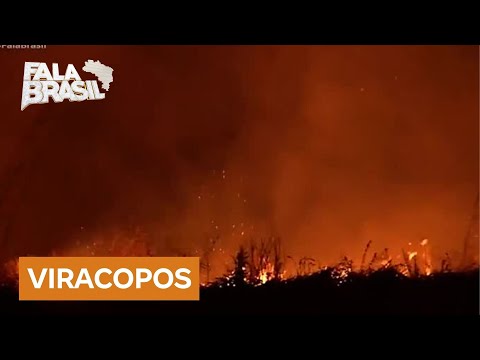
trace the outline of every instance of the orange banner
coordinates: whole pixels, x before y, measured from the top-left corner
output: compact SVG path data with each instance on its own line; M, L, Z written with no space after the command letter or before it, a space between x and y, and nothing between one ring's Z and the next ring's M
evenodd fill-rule
M19 300L199 300L199 257L20 257L19 262Z

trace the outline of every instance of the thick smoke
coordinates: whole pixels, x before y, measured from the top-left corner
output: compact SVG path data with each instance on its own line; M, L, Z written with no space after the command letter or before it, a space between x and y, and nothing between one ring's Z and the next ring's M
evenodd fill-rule
M145 229L159 254L193 253L206 247L210 238L217 239L216 246L230 255L240 243L264 236L281 236L286 253L295 257L309 255L323 262L335 261L345 254L358 260L368 239L378 251L388 246L396 256L409 242L416 243L428 237L435 253L460 252L478 187L478 47L450 46L436 47L290 46L224 46L210 47L192 46L118 47L50 46L45 50L1 50L2 85L0 135L0 236L2 255L44 254L73 243L78 238L121 227L138 226ZM34 105L20 113L21 85L24 61L57 62L62 70L71 62L79 70L86 59L100 60L114 69L114 80L104 101Z

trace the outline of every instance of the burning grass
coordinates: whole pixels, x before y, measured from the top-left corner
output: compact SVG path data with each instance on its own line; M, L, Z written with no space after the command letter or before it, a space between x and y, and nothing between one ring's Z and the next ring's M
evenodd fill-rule
M286 255L282 247L280 238L272 237L249 242L245 245L241 245L231 260L231 265L227 268L227 272L210 282L210 274L211 270L210 261L211 251L204 251L201 255L201 272L207 280L202 283L202 288L257 287L273 283L288 283L294 280L309 277L328 279L337 287L350 283L355 279L367 278L388 274L394 278L425 278L447 273L478 269L478 264L473 264L467 268L454 270L450 257L446 253L437 269L433 267L428 238L420 241L418 249L402 250L402 257L403 261L395 262L387 247L382 252L370 254L372 242L367 243L362 256L361 263L357 267L352 259L345 256L336 264L328 266L322 265L312 257L302 257L297 261L291 256ZM148 236L137 227L126 232L113 232L95 237L87 242L77 241L74 247L51 253L52 256L153 256L157 255L152 249L148 240ZM18 287L18 257L3 264L0 270L0 285L13 288ZM294 264L295 271L287 272L286 267L287 262ZM220 239L216 239L212 246L213 248Z
M125 314L129 313L156 314L286 314L290 313L319 314L478 314L478 265L465 269L453 267L449 258L445 256L437 270L422 254L422 250L403 251L403 261L395 263L387 248L378 253L369 254L371 243L367 244L361 262L357 267L352 259L345 257L333 266L322 266L314 258L304 257L297 260L284 254L279 238L270 238L242 245L231 259L231 264L224 275L202 285L199 302L147 302L140 306L135 302L103 303L67 302L62 305L45 303L25 305L25 302L18 302L18 261L14 259L4 264L0 272L1 281L0 292L0 311L7 313L69 313L84 312ZM119 237L110 241L101 241L97 237L94 243L77 247L89 256L130 255L153 256L140 232L133 236ZM287 262L295 265L296 270L289 274L285 270ZM78 254L68 250L67 255Z
M446 253L438 269L434 269L428 245L428 239L423 239L418 245L422 248L418 251L410 251L402 250L403 262L395 262L387 248L380 253L375 252L366 265L372 241L367 242L360 266L356 268L353 260L344 256L338 263L332 266L321 266L314 258L304 257L296 262L293 257L285 255L282 249L280 239L274 238L265 240L261 240L258 244L252 242L249 247L241 246L233 260L233 266L227 273L214 281L203 284L203 286L223 288L228 287L256 287L274 282L279 283L287 283L301 278L312 277L327 279L338 287L346 284L356 279L388 275L396 279L422 279L452 272L451 258ZM296 273L288 274L285 269L286 260L291 260L296 265ZM478 264L473 264L467 268L457 269L457 271L466 271L478 269Z

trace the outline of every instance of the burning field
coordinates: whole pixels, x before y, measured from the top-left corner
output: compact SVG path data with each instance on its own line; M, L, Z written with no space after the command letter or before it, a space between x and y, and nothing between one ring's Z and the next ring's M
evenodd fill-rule
M132 302L89 305L78 303L63 303L39 304L28 307L17 302L18 276L18 260L14 259L4 264L0 277L0 301L3 311L9 313L70 313L74 312L126 314L170 314L174 313L189 314L415 314L477 314L479 301L479 273L478 260L455 265L447 253L439 264L433 264L427 238L418 243L418 251L408 250L402 250L402 260L396 263L387 249L369 254L372 242L367 243L360 264L356 264L346 256L333 266L323 266L310 256L297 259L284 255L279 238L268 238L239 248L222 275L212 279L211 257L212 248L201 255L201 270L204 280L201 286L201 298L199 303L153 302L141 307ZM107 242L98 240L84 247L84 252L77 251L51 255L104 256L150 256L154 255L145 239L145 234L136 229L128 240L117 236ZM290 262L292 271L287 271Z
M337 313L358 312L478 313L478 187L479 181L478 46L49 46L45 49L1 52L0 61L9 72L2 76L5 86L0 95L0 273L2 310L24 311L31 305L54 311L49 305L16 304L19 256L193 256L201 258L202 299L198 304L100 305L71 305L81 310L160 312L177 307L180 311ZM114 69L114 79L105 101L48 103L19 110L24 61L71 64L80 69L86 59L100 60Z

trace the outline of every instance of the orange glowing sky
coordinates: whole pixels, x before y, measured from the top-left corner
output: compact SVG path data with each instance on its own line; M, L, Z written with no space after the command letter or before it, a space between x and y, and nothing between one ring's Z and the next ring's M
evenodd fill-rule
M274 235L281 236L287 253L293 256L312 256L328 263L345 254L358 259L369 239L377 251L389 246L397 254L405 244L429 238L434 253L462 251L462 242L478 189L478 78L478 46L97 46L48 46L46 50L1 50L0 58L2 86L0 100L0 242L3 256L45 254L76 239L132 224L144 227L161 253L203 246L207 238L219 235L224 249L232 249L247 238ZM20 112L20 99L24 61L74 64L78 71L87 59L99 60L114 68L114 80L104 101L33 105Z

